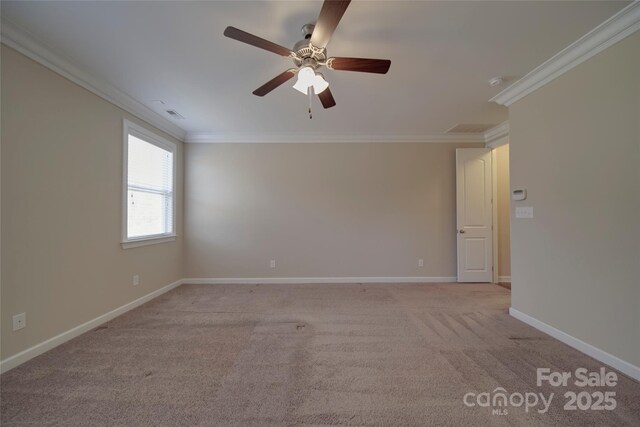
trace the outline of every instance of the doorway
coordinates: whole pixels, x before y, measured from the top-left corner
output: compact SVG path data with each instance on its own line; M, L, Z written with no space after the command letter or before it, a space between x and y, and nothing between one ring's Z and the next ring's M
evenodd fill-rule
M506 143L494 147L492 151L494 176L494 205L495 209L494 218L494 240L495 244L494 251L494 277L493 282L510 289L511 285L510 239L510 204L511 196L510 187L509 148L508 137L505 137Z
M509 153L508 136L490 148L473 148L456 150L457 250L458 282L492 282L510 289L511 285L510 252L510 198Z
M465 148L456 150L456 164L457 258L457 282L493 282L493 260L494 256L493 243L492 174L492 153L490 148Z

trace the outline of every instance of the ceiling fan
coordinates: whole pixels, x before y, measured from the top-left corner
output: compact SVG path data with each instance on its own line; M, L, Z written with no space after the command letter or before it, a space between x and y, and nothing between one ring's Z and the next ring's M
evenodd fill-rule
M264 96L290 79L297 74L298 78L294 88L309 96L309 113L311 119L311 101L313 94L317 94L324 108L329 108L337 105L323 75L315 70L323 66L333 70L338 70L386 74L391 64L391 60L342 57L328 57L326 47L341 18L352 0L325 0L316 23L303 25L302 30L304 39L296 43L292 50L230 26L223 31L225 36L292 59L295 67L285 71L255 90L253 94L259 96Z

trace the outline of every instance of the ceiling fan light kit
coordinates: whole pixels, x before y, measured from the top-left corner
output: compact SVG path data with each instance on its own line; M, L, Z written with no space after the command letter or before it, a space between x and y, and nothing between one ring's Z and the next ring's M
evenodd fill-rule
M306 95L310 87L312 87L315 94L319 94L328 88L329 84L323 77L322 73L316 73L312 67L306 66L298 69L298 79L296 83L293 87L295 89Z
M317 95L324 108L330 108L336 105L328 83L322 74L316 71L320 67L324 66L328 69L383 74L388 72L391 60L356 58L335 58L327 56L326 46L347 8L351 0L325 0L316 23L303 25L302 30L304 39L296 43L292 50L233 27L227 27L224 32L225 36L283 56L290 57L296 67L285 71L254 91L253 95L264 96L290 79L297 74L298 78L293 88L310 97ZM311 105L309 111L311 119Z

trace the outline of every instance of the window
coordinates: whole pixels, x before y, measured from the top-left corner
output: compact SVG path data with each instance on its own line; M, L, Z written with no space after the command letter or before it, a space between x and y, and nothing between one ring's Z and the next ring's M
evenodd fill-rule
M125 120L124 125L124 143L123 236L122 243L124 248L163 242L175 239L175 196L174 192L175 184L176 145L153 134L145 129Z

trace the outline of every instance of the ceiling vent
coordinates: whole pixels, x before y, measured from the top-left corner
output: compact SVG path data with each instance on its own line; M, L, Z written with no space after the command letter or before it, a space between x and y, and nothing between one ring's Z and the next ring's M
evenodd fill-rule
M184 120L185 118L185 117L181 115L181 114L174 110L166 110L166 113L173 118L176 119Z
M457 124L451 128L446 131L446 133L482 133L491 128L495 126L495 124Z

